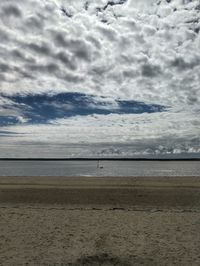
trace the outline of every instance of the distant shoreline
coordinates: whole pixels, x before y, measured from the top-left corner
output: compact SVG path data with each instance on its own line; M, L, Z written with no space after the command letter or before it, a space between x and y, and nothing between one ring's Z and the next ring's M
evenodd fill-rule
M158 159L158 158L136 158L0 158L0 161L200 161L200 158L161 158Z

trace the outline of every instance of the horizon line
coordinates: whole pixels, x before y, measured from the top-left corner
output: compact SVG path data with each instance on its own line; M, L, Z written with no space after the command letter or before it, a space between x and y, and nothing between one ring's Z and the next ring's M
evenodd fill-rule
M90 158L83 158L79 157L75 158L65 158L61 157L63 158L0 158L0 161L95 161L102 160L107 161L105 160L122 161L200 161L200 158L160 158L148 158L144 157L138 158L125 158L117 157L119 158L113 157L115 158L108 157L98 158L100 157Z

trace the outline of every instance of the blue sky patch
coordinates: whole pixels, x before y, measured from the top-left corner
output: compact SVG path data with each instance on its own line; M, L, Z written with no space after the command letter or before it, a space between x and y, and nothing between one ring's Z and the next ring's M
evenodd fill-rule
M65 118L74 116L79 115L84 116L96 114L104 115L113 114L136 114L149 113L162 112L166 110L166 106L155 104L147 104L143 102L136 101L118 100L110 100L105 97L98 97L81 93L73 93L71 92L67 93L62 93L54 95L43 94L41 95L28 95L2 96L12 101L14 103L9 108L17 110L16 115L0 116L0 125L3 126L21 123L41 124L48 123L52 120L60 118Z

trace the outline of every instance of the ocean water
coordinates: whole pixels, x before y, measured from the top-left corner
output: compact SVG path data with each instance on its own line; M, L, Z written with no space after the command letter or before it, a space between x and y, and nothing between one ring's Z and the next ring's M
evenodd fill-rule
M200 162L196 161L124 161L100 160L98 168L98 161L31 161L25 161L0 161L0 176L106 176L173 176L200 176Z

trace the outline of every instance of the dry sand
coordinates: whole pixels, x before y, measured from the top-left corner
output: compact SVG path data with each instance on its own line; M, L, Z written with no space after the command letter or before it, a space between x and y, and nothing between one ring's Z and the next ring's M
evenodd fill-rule
M79 178L59 177L15 178L1 177L0 182L0 265L6 266L23 265L69 265L73 266L84 265L118 265L131 266L144 265L148 266L155 265L167 265L190 266L200 265L200 177L169 177L163 178L137 177L114 177L104 178L85 177Z

